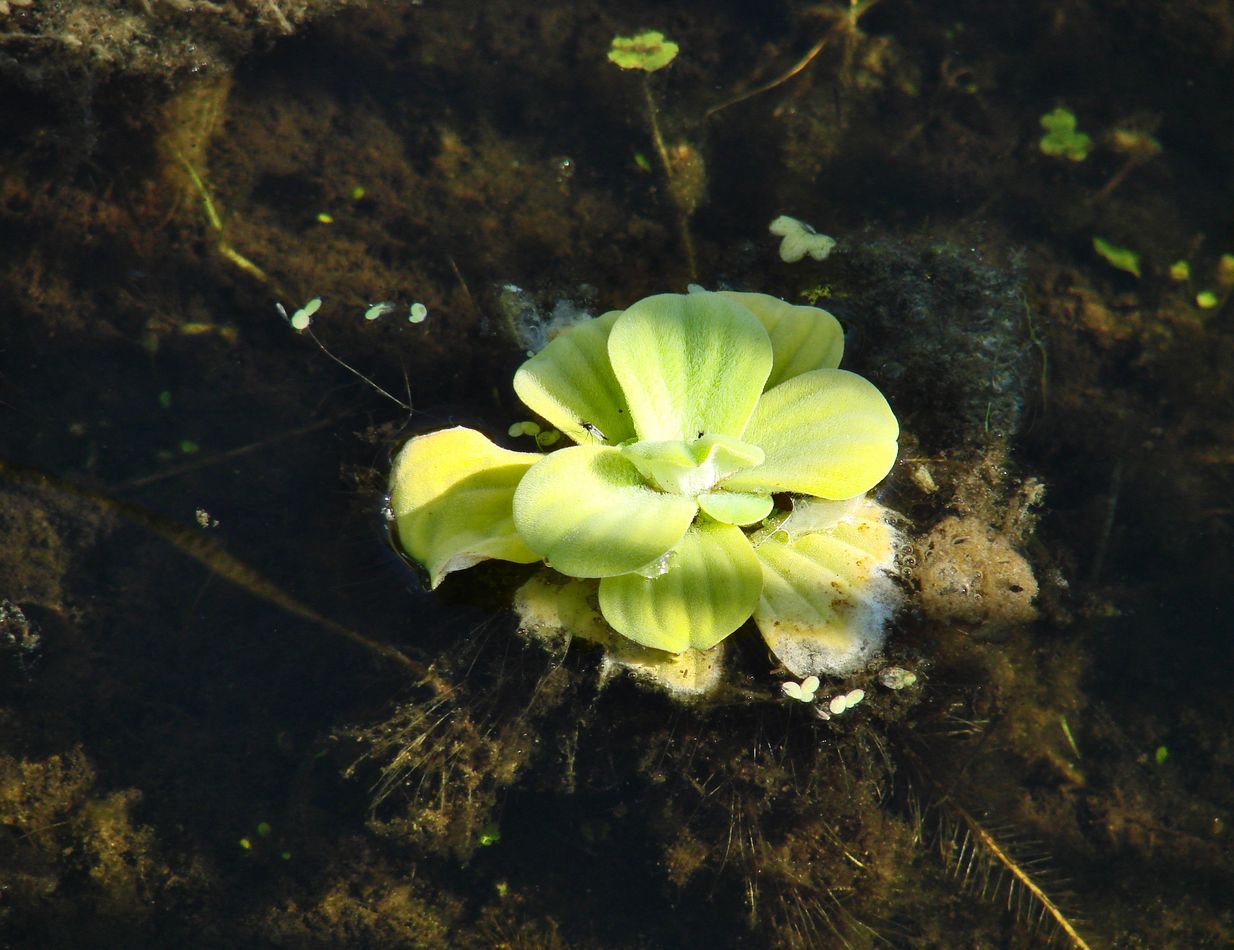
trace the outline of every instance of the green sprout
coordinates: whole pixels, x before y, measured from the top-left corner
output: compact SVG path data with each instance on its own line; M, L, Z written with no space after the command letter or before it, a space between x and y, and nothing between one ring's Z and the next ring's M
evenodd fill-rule
M668 147L661 129L656 102L651 90L649 74L667 66L678 55L678 44L667 40L660 31L648 31L631 37L613 37L608 55L608 60L623 69L639 71L651 138L667 182L669 196L677 210L678 226L689 272L692 279L697 273L695 251L689 227L689 219L705 193L705 177L702 159L696 149L683 142ZM644 170L645 156L640 164L637 154L634 162Z
M500 842L502 837L499 825L495 822L489 822L480 831L478 840L481 846L487 847L492 846Z
M1097 254L1113 267L1117 269L1133 275L1137 278L1141 278L1140 255L1131 249L1116 245L1100 237L1094 236L1092 240L1092 245Z
M647 31L631 37L614 36L607 56L609 60L622 69L639 70L647 72L655 72L667 66L677 55L679 48L677 44L666 39L660 31Z
M1212 291L1204 290L1197 293L1195 299L1196 304L1200 309L1209 310L1214 309L1220 304L1220 299L1217 294Z
M773 653L796 678L850 671L864 664L881 644L888 600L886 571L894 561L894 533L865 493L885 477L897 455L898 422L884 398L868 380L838 368L843 349L843 332L832 314L754 293L696 291L685 295L662 294L569 328L520 367L513 388L525 405L576 444L545 454L504 450L473 429L458 427L415 437L400 450L392 470L390 502L400 546L427 570L433 588L448 574L490 558L528 564L542 561L561 575L593 581L602 617L616 636L671 655L712 649L752 617Z
M1169 754L1168 749L1165 745L1161 745L1156 748L1154 755L1154 761L1159 766L1164 764L1167 760Z
M1062 107L1040 116L1040 125L1047 133L1039 140L1039 148L1042 153L1054 157L1060 157L1076 162L1085 160L1092 147L1092 140L1090 136L1077 130L1077 120L1075 114Z
M282 303L276 303L276 309L288 321L292 328L298 332L304 332L310 327L313 317L321 307L323 302L321 297L314 297L305 303L303 307L296 310L292 315L288 316L286 309Z
M520 421L511 425L508 430L509 437L529 436L534 438L540 434L541 428L535 421Z

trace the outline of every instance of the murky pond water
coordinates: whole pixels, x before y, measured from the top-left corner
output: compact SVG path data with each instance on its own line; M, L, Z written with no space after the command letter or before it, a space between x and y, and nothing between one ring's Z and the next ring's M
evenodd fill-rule
M0 933L10 946L760 947L1217 947L1234 945L1234 763L1230 620L1234 366L1234 17L1223 4L1061 3L1003 9L968 3L591 4L7 3L0 15L0 667ZM902 607L877 665L819 686L822 699L864 691L860 704L827 720L782 692L786 675L751 629L732 637L719 690L688 704L645 688L585 644L543 644L519 635L508 605L533 569L493 562L453 575L433 593L391 544L383 507L391 456L411 435L460 424L529 451L510 377L555 320L608 311L689 285L760 292L829 309L845 327L845 365L876 383L900 418L900 457L876 497L899 515ZM654 72L619 69L608 57L613 38L655 29L680 47ZM787 261L768 225L787 214L836 239L830 255ZM310 334L285 318L318 297Z

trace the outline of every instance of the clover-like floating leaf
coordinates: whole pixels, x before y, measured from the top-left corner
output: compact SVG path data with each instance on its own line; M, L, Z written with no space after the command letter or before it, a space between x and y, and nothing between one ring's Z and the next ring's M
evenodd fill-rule
M618 449L605 446L572 446L543 457L524 477L513 497L514 521L521 537L557 571L574 577L604 577L634 571L663 555L679 541L697 512L697 504L689 497L661 493L649 487L641 473Z
M1039 149L1046 155L1065 158L1076 162L1083 161L1092 149L1092 138L1077 129L1077 119L1075 114L1064 108L1059 107L1040 117L1040 124L1046 133L1039 141Z
M808 255L816 261L826 260L836 245L836 240L827 235L819 233L809 224L787 215L780 215L769 224L769 232L782 238L779 250L780 259L787 263L794 263L801 260Z
M702 493L696 496L700 509L715 520L726 524L741 525L749 525L764 520L772 510L773 500L770 495L723 491Z
M763 492L789 491L833 499L849 498L867 491L881 480L891 468L897 454L898 422L881 393L864 378L843 370L823 369L796 376L763 394L743 439L762 448L767 456L763 465L737 473L720 486L727 490Z
M699 292L683 295L664 294L645 298L627 309L616 321L609 336L608 349L613 370L625 396L638 439L654 441L693 441L704 435L726 435L740 439L772 366L772 348L766 330L748 309L715 293Z
M613 311L595 319L576 324L563 331L519 368L514 377L514 389L524 404L581 445L596 442L596 431L613 444L633 438L635 434L625 400L609 359L608 342L611 328L622 312Z
M660 31L647 31L631 37L616 36L612 39L608 57L609 61L623 69L633 69L654 72L668 65L680 51L677 43L667 40Z
M706 650L722 640L748 619L758 603L762 580L760 564L742 530L729 524L707 523L692 527L676 546L669 571L654 579L635 574L607 577L600 581L599 597L602 614L612 627L626 637L645 646L676 653L692 648Z
M763 590L754 617L771 651L795 676L820 675L843 675L867 663L882 647L886 622L900 599L887 573L894 565L894 532L882 519L882 507L867 500L851 521L842 522L833 529L806 536L790 543L770 539L755 550L763 569Z
M821 308L791 304L767 294L720 291L721 295L736 301L751 310L767 330L772 343L774 363L764 388L769 389L790 378L812 370L838 368L843 355L844 343L843 330L834 316Z
M407 553L429 571L431 587L436 587L447 574L490 558L530 564L541 557L521 540L513 524L512 505L515 489L527 471L543 458L539 454L516 452L500 448L472 429L457 427L420 436L408 442L395 459L390 482L390 505L395 517L399 543Z

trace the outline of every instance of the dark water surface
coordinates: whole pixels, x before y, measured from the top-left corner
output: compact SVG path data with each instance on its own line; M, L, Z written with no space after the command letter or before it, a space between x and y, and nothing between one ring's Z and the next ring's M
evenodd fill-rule
M1234 431L1234 14L1228 4L1195 2L699 4L40 4L0 18L0 944L15 947L1234 947L1234 690L1230 689ZM432 595L391 547L382 511L390 454L411 434L466 423L498 439L523 417L508 380L553 311L601 313L694 282L818 303L846 326L846 364L886 392L903 428L901 457L878 498L904 515L906 607L890 633L887 660L919 674L909 690L882 689L871 671L823 688L867 690L864 706L829 723L786 699L759 638L738 633L721 696L688 708L618 677L600 687L598 655L525 643L504 606L529 569L492 564L453 576ZM681 45L672 65L645 78L606 61L611 38L652 27ZM781 262L767 224L787 213L838 239L826 261ZM1091 140L1081 161L1044 153L1040 117L1064 106ZM334 360L279 316L321 296L312 329ZM1135 266L1097 254L1094 237L1136 254ZM363 316L379 300L397 305L378 320Z

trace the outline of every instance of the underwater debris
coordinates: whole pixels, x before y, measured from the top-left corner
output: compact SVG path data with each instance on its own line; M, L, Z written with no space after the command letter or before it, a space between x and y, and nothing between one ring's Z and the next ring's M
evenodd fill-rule
M1033 603L1038 591L1038 583L1030 564L1013 546L1005 534L973 517L963 518L947 516L916 544L918 564L915 575L920 591L920 603L926 615L935 620L972 624L991 634L1005 627L1032 622L1038 615Z
M885 668L878 673L878 680L883 686L894 691L902 690L916 684L918 680L917 674L900 667L893 666Z
M1002 898L1007 909L1028 926L1052 928L1078 950L1090 950L1089 944L1085 941L1068 915L1064 913L1039 882L1039 861L1019 860L976 817L949 798L939 807L953 814L958 821L939 836L941 854L951 874L964 889L994 901Z

